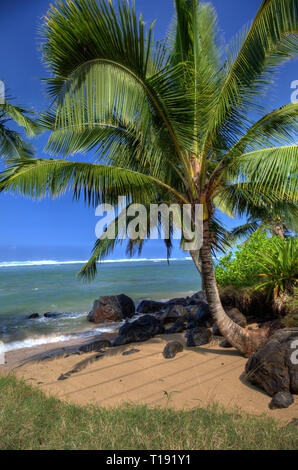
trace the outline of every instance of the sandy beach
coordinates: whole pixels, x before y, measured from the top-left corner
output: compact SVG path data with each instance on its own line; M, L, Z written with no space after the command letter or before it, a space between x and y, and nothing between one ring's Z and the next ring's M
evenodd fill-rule
M295 401L291 408L271 411L268 407L270 397L247 382L244 371L246 360L237 350L221 348L217 339L205 347L187 348L183 333L173 335L160 335L144 343L131 344L106 350L103 356L97 353L72 354L80 345L89 343L91 339L74 342L53 344L42 347L12 351L6 354L6 364L0 367L1 374L12 372L19 377L43 390L48 395L54 395L60 399L82 405L95 404L101 407L113 407L125 402L145 404L150 406L173 407L179 409L190 409L196 407L205 407L214 401L228 408L238 409L254 414L266 414L278 420L289 421L298 416L298 400L295 396ZM184 351L172 359L164 359L162 352L167 342L179 340L184 346ZM57 380L61 375L70 371L87 358L91 360L85 368L73 374L66 380ZM111 339L116 335L110 333L101 335L100 339ZM122 355L133 349L139 352Z

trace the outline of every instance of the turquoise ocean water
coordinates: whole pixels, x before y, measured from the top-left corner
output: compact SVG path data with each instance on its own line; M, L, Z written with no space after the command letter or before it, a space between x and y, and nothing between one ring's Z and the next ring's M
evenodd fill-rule
M103 263L100 267L99 274L92 283L84 283L77 279L76 275L83 263L73 261L63 262L52 261L0 263L0 341L5 343L5 351L71 339L79 336L86 337L95 335L115 328L120 325L103 326L91 324L86 318L95 300L102 295L114 295L123 293L132 297L136 303L144 298L157 299L167 299L185 295L189 295L201 289L201 280L191 260L172 260L169 266L165 260L124 260ZM42 316L47 312L54 312L63 313L61 317L48 319ZM33 313L40 313L41 319L28 320L28 316Z

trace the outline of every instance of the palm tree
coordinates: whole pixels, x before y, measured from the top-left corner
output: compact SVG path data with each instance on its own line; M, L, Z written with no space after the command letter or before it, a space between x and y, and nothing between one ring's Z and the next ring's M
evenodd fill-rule
M250 235L256 231L265 230L271 233L272 236L277 236L282 239L289 238L294 233L298 233L298 209L297 205L291 202L286 202L282 201L282 203L278 203L268 207L251 207L249 216L245 223L233 229L228 236L229 242L234 242L239 239L242 239Z
M127 207L133 203L149 204L159 201L169 204L202 204L204 208L203 245L200 252L191 253L202 273L210 310L222 333L231 344L249 357L268 334L264 330L257 333L245 330L228 318L221 304L214 273L211 248L220 231L214 220L216 208L230 214L245 213L251 206L262 207L285 201L297 202L296 181L298 148L294 141L297 124L298 105L290 104L264 115L260 101L272 83L274 74L282 63L297 54L298 0L263 0L252 24L241 32L225 54L218 31L216 14L211 5L194 0L175 0L176 14L172 30L165 41L154 41L153 26L147 27L142 18L137 16L135 8L123 0L116 7L104 0L60 0L47 14L43 30L43 58L52 75L47 81L52 106L43 118L44 126L52 131L47 147L49 154L59 155L60 159L24 159L15 162L1 175L0 190L12 191L33 197L57 196L71 188L75 199L82 197L90 204L96 205L102 202L116 204L118 196L125 196ZM84 276L95 276L97 261L115 247L116 240L98 240L90 260L80 273ZM79 152L88 153L86 159L79 162L68 157Z
M29 158L34 156L34 149L30 144L24 141L20 133L10 128L9 123L13 122L21 127L23 127L28 137L32 137L41 131L41 127L36 123L34 112L25 109L25 108L14 105L7 99L0 100L0 160L7 162L14 159Z

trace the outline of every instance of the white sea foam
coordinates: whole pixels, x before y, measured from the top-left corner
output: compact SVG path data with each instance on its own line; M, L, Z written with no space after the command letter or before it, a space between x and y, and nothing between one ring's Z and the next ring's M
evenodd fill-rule
M45 260L39 260L37 261L18 261L4 262L0 262L0 268L7 267L16 267L35 266L54 265L77 264L83 264L87 262L85 261L65 261Z
M55 335L51 336L42 336L23 339L25 340L9 342L4 345L4 352L20 349L26 348L30 348L42 345L54 343L69 341L76 338L76 336L70 335Z
M0 268L15 267L37 266L58 265L66 265L83 264L87 263L87 260L83 261L79 260L61 261L53 260L43 260L33 261L27 260L29 261L18 261L0 262ZM153 263L161 262L165 262L168 260L165 258L158 258L154 259L146 258L142 258L138 259L127 259L107 260L101 261L104 263L127 263L150 262L155 262ZM171 261L190 261L192 260L189 256L184 258L172 258Z
M109 327L102 327L80 333L79 334L61 335L54 334L50 335L44 335L28 338L18 341L13 341L8 343L4 343L4 353L11 351L20 349L31 348L48 344L50 344L71 341L80 338L90 338L98 335L102 333L111 332L118 328L120 324L116 324Z

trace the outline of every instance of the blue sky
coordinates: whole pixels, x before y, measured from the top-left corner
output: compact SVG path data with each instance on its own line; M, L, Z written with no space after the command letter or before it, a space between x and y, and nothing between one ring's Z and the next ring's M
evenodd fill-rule
M85 207L83 202L73 203L70 195L54 201L48 199L38 202L11 195L0 195L0 261L35 259L87 259L95 240L94 231L97 219L92 208ZM48 104L48 100L41 79L48 75L41 61L38 33L43 17L50 4L49 0L11 0L7 2L0 2L0 78L4 81L10 95L16 98L14 102L39 111ZM219 16L219 25L227 42L240 30L242 26L254 18L261 0L212 0ZM156 19L156 38L163 38L168 29L174 9L174 0L136 0L137 9L143 12L144 19L149 23ZM289 102L291 94L290 83L298 78L297 61L286 64L281 70L275 88L266 99L265 108L269 111ZM142 256L152 258L164 256L165 252L160 242L150 242ZM34 140L38 156L44 156L43 151L46 135ZM114 254L114 258L125 258L125 248L118 248ZM224 221L228 227L237 225L238 221L224 217ZM179 255L179 249L173 255Z

